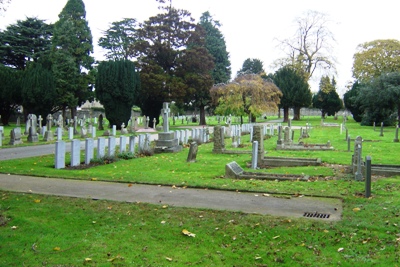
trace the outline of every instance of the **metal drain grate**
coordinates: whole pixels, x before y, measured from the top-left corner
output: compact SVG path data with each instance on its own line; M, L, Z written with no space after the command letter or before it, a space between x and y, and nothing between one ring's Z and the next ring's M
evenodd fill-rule
M304 217L310 218L314 218L329 219L330 215L330 214L321 213L315 212L305 212L303 216Z

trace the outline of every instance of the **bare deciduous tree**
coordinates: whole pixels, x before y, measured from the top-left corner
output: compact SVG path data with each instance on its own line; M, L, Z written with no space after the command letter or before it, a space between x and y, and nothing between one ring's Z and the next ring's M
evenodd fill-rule
M287 55L286 58L275 60L275 67L281 67L286 65L290 65L298 69L302 70L307 80L311 78L316 70L319 69L324 72L335 71L335 59L333 56L333 44L336 42L333 34L328 27L331 22L325 14L315 11L308 11L301 17L296 18L295 23L297 26L297 30L293 37L279 41L279 45Z

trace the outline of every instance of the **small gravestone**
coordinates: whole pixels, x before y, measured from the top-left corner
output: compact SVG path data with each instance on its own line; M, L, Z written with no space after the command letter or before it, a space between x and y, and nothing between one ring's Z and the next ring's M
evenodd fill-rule
M187 162L196 162L196 159L198 150L198 146L196 142L192 142L190 145L189 154L188 152Z
M3 132L4 131L0 130L0 148L2 146Z
M128 134L128 131L125 127L125 123L122 123L121 128L121 135L123 135Z
M9 145L16 145L21 144L23 143L21 137L21 128L17 127L17 128L12 129L10 133L10 140Z
M225 177L228 178L239 178L244 172L244 170L234 161L229 163L225 166Z
M380 136L384 137L382 136L384 136L383 132L384 124L382 121L381 125Z
M82 138L87 138L88 135L87 130L85 126L82 126L81 129L81 135L80 133L81 137Z
M395 135L395 137L393 141L395 142L399 142L399 128L400 127L396 126Z
M116 136L116 125L113 125L112 128L112 134L110 135L115 136Z

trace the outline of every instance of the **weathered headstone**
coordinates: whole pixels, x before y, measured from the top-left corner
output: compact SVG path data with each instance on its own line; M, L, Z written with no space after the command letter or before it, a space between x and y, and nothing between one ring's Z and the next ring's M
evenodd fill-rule
M17 128L12 129L10 133L10 140L9 145L16 145L21 144L23 143L21 137L21 128L17 127Z
M234 161L227 164L226 163L225 170L225 177L228 178L237 178L244 173L244 170Z
M399 128L397 124L395 132L395 137L393 141L394 142L399 142Z
M88 136L87 130L84 124L81 128L81 133L80 134L81 138L87 138Z
M224 128L219 125L215 126L214 127L214 136L213 141L214 144L213 149L213 153L222 153L225 151L224 134Z
M29 114L28 117L29 128L28 133L28 139L27 137L28 142L38 142L39 140L39 135L37 132L37 118L35 114Z
M260 162L264 157L265 152L264 149L264 137L262 129L262 126L258 125L254 125L252 129L253 129L253 141L257 141L258 142L257 149L258 147L257 154L258 162Z
M153 118L153 128L155 131L156 127L156 118Z
M188 152L187 162L196 162L197 153L198 151L198 147L197 142L192 142L190 145L189 154Z
M125 127L125 123L122 123L121 128L121 135L123 135L128 134L128 131Z
M1 129L0 131L0 148L2 145L3 136L3 132Z
M381 125L380 136L384 136L383 132L384 124L382 121Z
M42 123L43 119L41 115L40 114L38 118L39 124L39 129L42 129Z

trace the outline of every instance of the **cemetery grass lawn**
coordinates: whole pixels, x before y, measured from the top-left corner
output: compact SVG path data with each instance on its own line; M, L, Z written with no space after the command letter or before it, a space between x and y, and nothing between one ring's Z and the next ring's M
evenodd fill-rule
M307 152L275 151L276 136L265 141L266 156L320 157L325 165L314 167L289 167L261 170L266 172L288 174L306 174L315 178L310 182L287 182L223 179L225 164L235 161L247 171L252 171L246 167L250 160L250 155L217 155L212 153L212 144L200 144L196 163L186 163L188 149L176 154L157 154L151 157L140 157L87 169L73 170L54 170L54 155L0 162L0 172L77 179L116 181L130 183L164 184L179 187L192 187L260 192L295 197L301 195L339 197L343 200L343 218L339 222L254 215L230 212L170 207L140 203L129 204L109 201L80 199L5 192L0 192L0 266L56 266L60 265L77 266L233 266L316 266L356 265L398 266L400 251L400 186L399 177L386 178L374 177L371 199L364 199L364 183L355 181L339 164L350 164L351 152L347 152L347 143L337 127L319 127L319 119L309 118L314 128L306 141L310 143L325 143L330 139L335 151ZM372 156L373 163L399 164L397 143L393 143L394 128L386 128L384 137L379 137L379 131L374 132L372 127L362 127L352 122L347 123L351 137L359 135L376 142L364 142L363 154ZM197 236L193 237L182 234L184 228ZM226 147L230 149L230 141L226 139ZM243 136L244 141L248 141L248 136Z
M346 266L398 266L399 260L400 230L400 186L397 178L386 178L375 182L373 188L374 197L368 199L358 196L351 189L344 197L343 220L336 222L244 214L239 212L231 212L171 207L141 203L124 203L108 201L46 196L44 195L0 192L0 266L193 266ZM195 234L195 238L182 233L183 229Z

